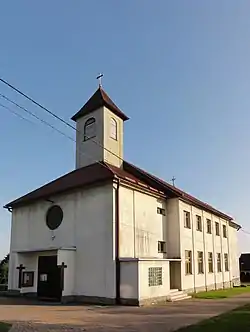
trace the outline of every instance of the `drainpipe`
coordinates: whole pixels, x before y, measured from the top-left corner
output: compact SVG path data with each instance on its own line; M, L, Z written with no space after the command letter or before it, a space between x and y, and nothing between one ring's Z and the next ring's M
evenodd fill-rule
M194 232L196 229L195 227L194 229L193 212L193 208L191 205L191 210L192 226L192 247L193 251L192 260L193 274L194 278L193 282L194 286L194 292L196 292L196 284L195 280L196 274L195 276L196 272L195 259L194 260L195 255L195 251L194 238Z
M230 287L234 286L233 285L232 275L231 272L232 274L231 267L232 269L231 258L230 244L229 237L229 221L227 221L227 243L228 255L228 259L229 275L229 279Z
M212 232L213 242L213 267L215 290L217 289L217 285L216 284L217 280L216 276L217 270L217 259L215 249L216 234L216 230L215 223L212 213L211 216L211 217L213 228Z
M221 253L221 263L222 279L222 284L224 290L225 277L224 274L224 266L225 266L224 262L223 245L223 226L221 222L221 218L219 218L220 230L220 243L221 251L220 249Z
M117 185L115 191L115 257L116 277L116 304L120 304L120 268L119 249L119 222L120 224L119 218L120 214L119 207L119 187L120 183L118 178L116 183Z
M203 243L204 253L203 260L204 258L203 265L205 277L205 288L207 292L207 254L206 249L207 251L206 244L205 234L206 228L206 221L204 219L204 212L202 209L202 213L203 229Z

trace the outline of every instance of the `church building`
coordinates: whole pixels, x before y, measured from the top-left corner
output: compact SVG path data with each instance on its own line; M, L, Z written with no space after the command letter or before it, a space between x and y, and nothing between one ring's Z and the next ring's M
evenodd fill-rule
M233 218L146 171L124 160L123 153L124 123L129 119L109 97L100 86L90 99L72 118L76 125L76 167L73 171L5 205L12 215L8 290L12 292L41 299L51 299L64 302L78 302L139 305L159 301L172 301L188 298L187 294L198 291L231 287L239 284L239 266L237 240L237 232L240 228Z

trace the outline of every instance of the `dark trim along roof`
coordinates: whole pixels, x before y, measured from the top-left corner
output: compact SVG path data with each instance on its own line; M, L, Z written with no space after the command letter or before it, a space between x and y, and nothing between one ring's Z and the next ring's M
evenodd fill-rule
M27 205L41 199L48 199L55 195L79 188L89 186L116 178L122 179L138 186L151 191L155 194L163 195L167 198L178 198L186 202L204 210L214 214L226 220L230 221L231 225L239 229L241 226L233 222L233 218L183 191L177 188L128 162L124 161L121 169L103 162L101 163L96 163L73 171L17 199L5 205L5 208L14 208Z
M115 104L111 99L101 87L99 87L89 100L86 103L71 119L75 121L79 118L86 115L99 108L103 106L105 106L111 110L119 117L125 121L129 119Z

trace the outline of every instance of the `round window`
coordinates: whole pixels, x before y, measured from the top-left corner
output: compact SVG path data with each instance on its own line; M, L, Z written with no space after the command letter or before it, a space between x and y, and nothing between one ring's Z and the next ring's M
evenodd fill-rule
M63 219L63 212L60 206L55 205L55 206L50 207L47 212L46 217L46 223L48 227L50 230L54 230L58 228L61 224Z

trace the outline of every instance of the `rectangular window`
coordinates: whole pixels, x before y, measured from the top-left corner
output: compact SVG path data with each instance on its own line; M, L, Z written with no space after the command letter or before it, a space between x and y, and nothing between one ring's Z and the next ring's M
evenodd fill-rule
M217 272L222 272L221 261L221 254L219 253L217 253Z
M218 236L220 236L220 234L219 223L217 222L215 222L215 228L217 237Z
M158 241L158 252L161 253L166 253L166 242L162 241Z
M185 271L186 275L188 275L192 274L192 252L190 251L185 251Z
M158 207L157 208L157 213L165 216L166 215L165 210L165 209Z
M208 272L211 273L213 272L213 256L212 252L208 252Z
M148 284L150 287L153 286L157 286L162 285L162 267L150 267L148 270Z
M198 256L197 254L198 258L198 272L199 274L203 274L204 272L204 267L203 256L203 252L199 251L197 252Z
M212 229L211 220L209 219L205 220L207 221L207 232L208 234L212 234Z
M190 216L190 212L184 211L184 227L187 228L191 229L191 223Z
M197 215L196 216L196 227L197 231L200 231L201 233L202 229L202 225L201 216Z
M226 238L227 238L227 232L226 225L223 225L223 237Z
M228 272L229 270L228 255L226 252L224 255L225 270L226 271Z

